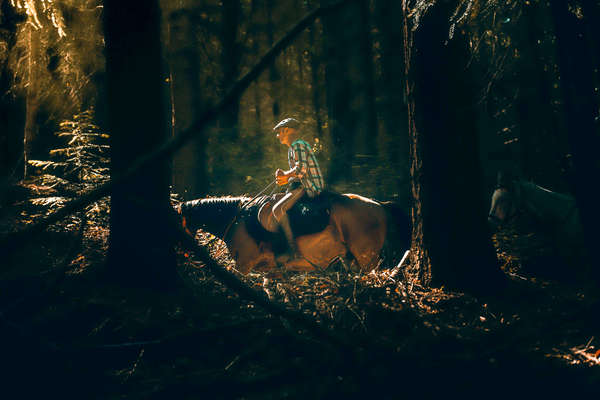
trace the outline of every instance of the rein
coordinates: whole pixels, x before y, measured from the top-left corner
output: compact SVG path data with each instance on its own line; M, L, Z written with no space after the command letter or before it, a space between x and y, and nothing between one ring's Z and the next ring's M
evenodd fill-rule
M231 221L226 227L222 236L221 238L225 243L225 238L226 238L229 231L236 221L241 212L245 209L251 204L268 189L277 182L275 180L270 183L249 201L241 207L240 208L234 216ZM272 195L276 188L275 188L271 191L270 195Z

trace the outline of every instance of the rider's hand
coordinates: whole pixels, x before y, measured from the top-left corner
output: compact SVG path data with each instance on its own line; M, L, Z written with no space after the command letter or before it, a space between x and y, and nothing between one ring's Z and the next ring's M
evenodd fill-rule
M284 185L288 183L289 177L285 175L278 175L280 176L276 176L276 181L279 186L280 186Z
M278 168L275 172L275 176L276 178L281 176L285 175L284 171L283 170Z

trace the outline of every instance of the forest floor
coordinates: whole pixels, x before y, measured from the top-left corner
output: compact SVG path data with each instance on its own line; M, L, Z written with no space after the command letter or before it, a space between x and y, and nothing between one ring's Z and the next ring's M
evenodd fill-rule
M2 254L0 272L0 332L4 370L0 396L17 391L19 398L156 399L232 398L236 399L325 398L399 398L411 395L428 398L459 395L466 397L502 397L595 395L600 387L600 303L597 289L581 283L564 283L560 273L548 280L535 276L524 268L525 251L508 251L520 243L535 243L534 236L507 234L495 237L507 276L513 284L508 294L484 299L439 288L428 288L390 277L386 271L358 274L346 271L341 264L323 273L281 275L278 279L267 279L261 273L242 277L250 286L327 327L335 340L323 338L287 319L274 317L219 283L193 255L178 251L178 270L184 284L183 289L169 293L115 286L98 279L104 267L108 234L106 217L82 220L79 214L55 225L23 248ZM5 233L36 218L36 214L14 207L1 210L0 229ZM221 240L199 233L198 239L222 264L233 267Z

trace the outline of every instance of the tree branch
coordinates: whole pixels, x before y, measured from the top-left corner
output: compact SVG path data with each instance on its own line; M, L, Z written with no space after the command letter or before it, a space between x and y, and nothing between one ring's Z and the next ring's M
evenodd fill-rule
M235 275L222 266L212 258L209 252L203 247L198 244L193 237L184 231L183 227L179 224L173 224L174 229L176 229L176 237L181 241L181 245L191 251L193 251L215 277L227 287L235 292L241 297L254 303L261 307L274 316L281 317L304 328L313 334L318 339L338 347L342 348L350 353L351 346L324 326L297 310L290 309L278 302L270 300L263 292L258 292L246 284Z

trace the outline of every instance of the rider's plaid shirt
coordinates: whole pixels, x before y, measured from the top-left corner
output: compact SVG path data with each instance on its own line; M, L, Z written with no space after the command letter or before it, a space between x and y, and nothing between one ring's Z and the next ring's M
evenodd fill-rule
M302 184L305 189L308 196L313 197L320 193L324 187L324 180L319 165L309 144L305 140L298 139L292 143L288 150L288 161L291 169L297 166L297 173L299 174Z

